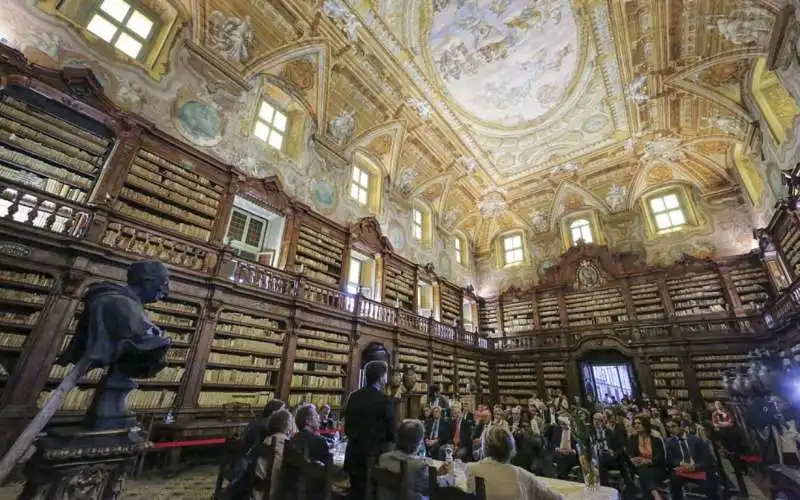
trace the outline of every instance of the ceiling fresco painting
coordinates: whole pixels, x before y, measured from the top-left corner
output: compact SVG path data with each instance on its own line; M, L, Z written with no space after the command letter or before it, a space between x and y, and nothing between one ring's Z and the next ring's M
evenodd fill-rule
M401 254L425 262L449 262L453 277L491 294L496 284L536 280L536 272L563 251L559 234L562 218L578 212L594 213L609 246L638 251L647 262L667 262L679 248L705 254L749 251L747 233L775 198L767 192L759 207L745 204L733 151L743 151L760 172L768 169L757 149L769 141L760 115L753 111L753 76L757 61L770 57L775 25L798 24L790 5L800 8L800 0L132 0L182 16L164 64L149 69L120 57L63 16L54 15L56 0L0 0L0 33L35 62L46 66L81 65L92 68L114 101L168 131L256 176L278 173L289 193L342 223L374 214ZM643 228L642 197L655 188L682 185L693 197L704 226L686 235L652 238ZM266 97L284 108L295 123L282 150L271 149L250 136L255 111ZM383 200L372 213L347 196L348 167L365 157L382 177ZM498 269L493 254L496 237L510 231L524 232L530 263L515 269ZM412 238L409 208L416 200L431 209L436 236L427 247ZM453 235L465 236L475 259L469 268L454 265ZM203 117L204 128L186 128L190 113ZM797 49L784 57L783 68L800 63ZM800 77L788 90L800 94Z

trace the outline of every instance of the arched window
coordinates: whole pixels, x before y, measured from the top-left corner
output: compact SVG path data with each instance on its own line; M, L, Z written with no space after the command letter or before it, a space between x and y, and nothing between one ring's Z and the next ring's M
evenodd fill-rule
M570 224L571 240L573 245L577 245L581 240L585 243L593 243L593 238L591 224L587 219L577 219Z

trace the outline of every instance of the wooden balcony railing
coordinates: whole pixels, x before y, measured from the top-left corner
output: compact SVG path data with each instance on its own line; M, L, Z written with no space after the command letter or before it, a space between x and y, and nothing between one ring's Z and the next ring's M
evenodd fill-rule
M12 184L0 183L0 218L30 227L78 239L83 237L91 224L92 212L86 208L69 202Z

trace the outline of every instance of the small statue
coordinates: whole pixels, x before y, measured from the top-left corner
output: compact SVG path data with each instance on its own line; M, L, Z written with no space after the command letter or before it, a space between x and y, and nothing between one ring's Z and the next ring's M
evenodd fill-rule
M72 363L77 365L85 358L89 364L89 368L110 367L97 390L84 422L85 427L95 429L122 428L134 426L135 420L127 408L126 399L128 393L137 387L132 378L151 378L166 366L166 355L172 340L163 336L162 331L151 322L143 306L166 298L169 291L169 278L167 269L161 262L149 260L131 263L127 275L127 286L106 282L91 285L84 297L84 309L79 319L75 335L62 356L57 362L63 366Z

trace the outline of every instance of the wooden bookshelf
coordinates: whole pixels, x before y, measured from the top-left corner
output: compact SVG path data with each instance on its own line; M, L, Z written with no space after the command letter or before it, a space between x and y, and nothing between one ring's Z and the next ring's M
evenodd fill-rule
M499 396L501 404L515 405L519 404L527 406L527 402L533 395L538 393L538 382L537 378L538 366L537 362L530 361L522 362L514 362L498 363L496 369L496 376Z
M231 309L220 311L203 376L203 381L198 399L198 407L220 407L227 403L247 403L258 406L262 401L271 399L277 391L278 377L281 366L286 325L284 321Z
M672 397L679 402L689 402L689 394L684 372L679 358L675 356L651 356L648 365L651 371L655 390L654 398L661 399L666 399Z
M502 331L499 324L499 310L500 304L498 298L493 298L491 299L481 299L479 302L479 332L483 335L490 337L498 337L502 336Z
M740 300L743 310L747 313L756 313L762 310L765 304L771 297L769 279L763 266L760 262L752 262L748 260L738 264L730 270L730 276Z
M104 126L34 92L20 87L4 87L0 100L0 177L17 184L80 204L86 203L113 145L110 132Z
M541 363L545 390L548 391L552 389L560 389L565 395L567 392L567 385L565 365L565 361L544 361Z
M13 375L20 355L25 347L31 334L41 318L42 311L55 284L55 278L42 273L7 265L0 265L0 364L3 368L0 372L0 391L1 393L9 376Z
M396 306L409 311L416 311L416 301L417 269L410 263L390 255L386 255L384 259L384 290L383 303L392 306Z
M629 285L630 292L635 314L637 320L659 320L665 318L666 314L662 297L658 286L658 282L652 279L647 280L632 281Z
M679 277L675 277L667 281L667 287L675 312L675 316L691 316L708 314L723 313L729 310L718 272L710 271L688 272Z
M457 391L454 383L455 377L455 356L452 354L442 353L434 351L432 360L433 370L433 383L441 386L441 392L451 398L456 395Z
M723 388L722 379L725 374L731 371L746 367L749 363L749 359L746 353L739 353L735 354L699 354L691 356L691 362L694 368L698 386L700 390L700 395L707 403L711 403L716 400L725 400L729 398L727 391Z
M569 293L565 297L568 321L569 326L580 326L605 325L629 320L625 302L618 288L612 287L606 289Z
M501 302L502 306L503 331L505 336L512 336L530 332L534 330L534 310L530 297L504 297Z
M793 278L800 276L800 227L793 213L784 212L777 217L777 224L774 229L774 237L783 255L785 264L793 274Z
M295 259L295 264L302 265L303 274L308 278L330 286L338 288L343 277L343 264L345 256L346 235L336 228L315 224L310 224L311 220L307 220L299 229Z
M460 353L456 359L458 384L457 382L457 392L459 395L474 394L478 391L477 365L471 354L472 353Z
M308 327L302 327L297 330L297 345L290 384L289 405L294 406L304 403L311 403L319 406L327 403L333 408L341 408L347 386L347 374L350 352L350 337L345 334Z
M491 385L489 371L489 365L487 361L483 360L479 360L478 364L479 376L480 389L480 393L485 396L491 394Z
M440 305L440 321L447 325L454 326L460 324L462 319L463 301L461 290L443 281L440 281L439 291Z
M412 393L425 395L428 391L428 351L419 347L406 346L401 344L398 350L398 361L401 366L405 366L410 365L414 366L418 380Z
M561 328L561 316L558 298L554 292L550 291L544 291L537 294L537 308L539 316L540 328L544 329Z

